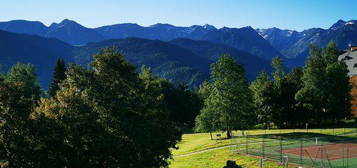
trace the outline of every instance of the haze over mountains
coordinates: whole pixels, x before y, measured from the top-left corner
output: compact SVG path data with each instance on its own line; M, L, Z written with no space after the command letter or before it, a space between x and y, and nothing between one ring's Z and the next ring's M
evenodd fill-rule
M232 55L240 63L244 64L246 69L248 78L251 80L263 69L270 71L270 59L275 56L283 57L289 67L302 66L308 54L308 45L313 44L324 46L331 40L335 41L340 49L346 49L349 44L357 45L357 21L346 21L339 20L328 29L314 28L299 32L292 30L283 30L278 28L262 29L253 29L252 27L234 28L225 27L218 29L211 25L180 27L167 24L157 24L146 27L131 23L110 25L96 28L87 28L74 21L66 19L59 23L54 23L48 26L36 21L17 20L5 22L0 22L0 40L1 44L0 60L5 70L16 62L31 62L37 67L41 85L46 88L52 72L51 67L58 57L84 65L91 61L91 55L106 47L115 47L124 53L128 61L139 66L144 64L150 66L157 75L170 79L176 83L183 81L192 86L197 86L204 80L208 79L209 64L216 60L222 54L227 53Z

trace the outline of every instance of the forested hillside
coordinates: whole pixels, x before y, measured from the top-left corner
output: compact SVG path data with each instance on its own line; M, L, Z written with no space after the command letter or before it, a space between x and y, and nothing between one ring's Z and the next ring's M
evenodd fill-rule
M246 71L247 78L251 81L263 70L270 72L271 68L270 61L265 60L258 57L247 52L242 51L235 48L231 47L221 44L214 43L206 41L198 41L187 39L180 38L170 41L170 43L187 49L200 56L208 59L212 61L217 61L220 56L222 56L222 53L231 55L237 62L243 65Z
M39 81L42 87L47 88L49 83L52 72L57 59L61 58L68 62L73 62L72 55L72 51L73 47L61 41L55 39L51 39L43 38L38 36L13 33L6 32L4 31L0 31L0 63L2 70L7 71L10 67L18 62L25 63L29 63L33 64L36 68L36 72L38 76Z
M82 65L88 64L92 59L92 55L105 48L111 47L119 51L124 54L126 59L133 64L137 65L138 69L143 65L150 67L154 73L162 77L170 80L177 84L180 82L184 82L192 86L198 87L204 80L208 79L209 66L211 61L203 57L197 55L186 49L164 42L156 40L150 40L135 38L127 38L129 39L115 40L110 40L97 43L91 43L85 46L74 48L73 52L73 56L76 62Z
M54 65L57 59L61 58L67 63L77 63L85 67L92 61L92 55L104 48L112 48L123 53L126 59L131 63L137 66L139 72L142 65L146 65L152 69L153 73L169 80L176 84L183 82L187 84L191 87L198 87L204 80L208 80L210 64L223 54L230 54L241 64L243 64L247 71L247 76L252 81L261 70L270 70L270 63L260 58L245 52L221 44L217 44L205 41L197 41L186 39L179 39L168 42L136 38L131 38L114 40L110 40L94 43L90 43L83 46L72 46L58 40L45 38L33 35L27 35L0 31L1 51L0 63L5 71L17 62L35 64L36 70L41 86L46 89L49 84L50 77L52 74Z

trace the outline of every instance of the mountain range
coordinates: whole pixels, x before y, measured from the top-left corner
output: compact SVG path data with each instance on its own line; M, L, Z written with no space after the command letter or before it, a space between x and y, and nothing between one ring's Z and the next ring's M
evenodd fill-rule
M36 35L48 38L55 38L65 42L72 45L81 45L85 44L89 42L96 42L108 39L103 36L92 29L87 28L71 20L66 19L59 23L53 23L48 27L42 23L37 21L15 20L7 22L0 22L0 29L5 31L25 34Z
M107 47L115 47L124 54L128 61L139 67L144 64L151 67L154 73L160 76L171 80L176 83L183 81L192 86L197 86L203 81L208 79L209 73L209 65L217 60L219 56L226 53L232 55L237 61L245 66L247 73L247 77L252 81L261 70L271 71L270 62L272 57L279 56L283 58L289 68L303 65L308 55L308 48L311 43L322 47L331 41L335 41L340 49L347 49L349 44L357 45L357 20L347 21L339 20L328 29L312 28L300 32L292 30L285 30L277 28L263 29L255 29L251 27L233 28L224 27L219 29L211 25L195 25L187 27L174 26L169 24L157 24L146 27L130 23L110 25L96 28L87 28L74 21L66 19L58 23L54 23L49 26L37 21L16 20L5 22L0 22L0 47L0 62L5 70L16 62L33 63L38 68L37 72L39 76L41 85L47 88L55 60L62 57L69 62L74 62L84 66L91 61L92 55Z
M285 30L277 28L261 29L254 30L252 27L232 28L225 27L218 29L215 27L207 24L202 26L196 25L185 27L176 26L168 24L156 24L146 27L131 23L109 25L96 28L87 28L72 20L65 19L59 23L54 23L47 27L47 26L37 21L16 20L5 22L0 22L0 30L26 34L37 35L48 38L55 38L72 45L84 45L91 42L97 42L110 39L121 39L130 37L134 37L154 40L169 41L178 38L185 38L195 40L202 40L225 45L244 51L268 60L275 56L280 56L285 58L294 60L298 59L305 60L308 53L308 45L315 44L319 46L324 46L330 41L334 40L341 49L346 49L350 43L356 45L356 38L357 34L356 25L356 20L345 21L339 20L328 29L316 28L308 29L300 32L292 30ZM301 62L295 65L301 66Z
M178 27L167 24L156 24L148 27L144 27L136 24L119 24L94 28L87 28L72 20L66 19L59 23L54 23L47 27L43 24L39 22L20 20L5 22L0 22L0 30L18 33L37 35L48 38L55 38L72 45L84 45L91 42L97 42L112 39L121 39L130 37L134 37L154 40L169 41L178 38L186 38L194 40L204 40L225 45L239 49L268 60L275 56L280 56L280 53L275 49L251 27L235 28L229 28L225 27L218 29L213 26L209 25L200 26L196 25L188 27Z
M320 47L325 47L330 41L334 41L341 50L349 48L349 45L357 45L357 20L353 20L347 21L340 20L327 29L317 28L313 28L309 29L299 32L292 30L284 30L276 28L264 29L257 29L257 32L265 39L286 58L290 66L302 66L304 63L308 54L309 45L312 44L316 45Z
M222 53L226 53L234 57L237 61L245 66L247 73L247 77L252 81L261 70L271 71L270 62L251 54L225 45L204 41L197 41L189 39L177 39L166 42L158 40L153 40L138 38L115 39L89 43L82 46L73 46L59 40L51 38L46 38L35 35L31 35L0 31L0 63L4 71L7 71L10 67L18 62L34 64L41 86L46 89L48 87L53 71L54 65L57 59L62 58L67 62L71 62L79 64L85 67L92 61L92 56L105 48L113 48L121 52L130 63L137 65L139 71L142 65L149 66L156 75L170 80L175 83L184 82L193 87L197 87L205 80L209 80L209 74L210 64L217 60Z

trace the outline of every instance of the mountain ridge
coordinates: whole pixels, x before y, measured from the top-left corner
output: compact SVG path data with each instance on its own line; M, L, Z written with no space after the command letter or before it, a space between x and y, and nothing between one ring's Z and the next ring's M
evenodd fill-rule
M36 69L36 72L39 82L43 88L47 88L51 78L52 72L56 62L59 58L63 59L67 62L73 62L72 56L72 52L73 46L69 45L62 41L55 39L44 38L36 35L30 35L8 32L0 30L0 63L3 69L2 70L6 71L13 65L17 63L30 63L34 65Z
M113 39L123 39L133 37L154 40L160 40L166 42L179 38L184 38L199 41L207 41L218 44L221 44L241 50L264 59L270 61L272 57L278 56L285 59L289 67L302 66L308 55L308 49L310 44L314 44L320 47L326 46L328 42L335 41L337 45L340 49L346 49L349 44L357 45L357 20L351 20L347 21L339 20L328 29L316 28L307 29L303 31L297 31L285 29L274 28L264 29L254 29L249 26L238 28L231 28L225 27L219 28L209 25L176 26L165 23L159 23L148 26L143 26L133 23L127 23L110 25L93 28L87 28L72 20L65 19L59 23L52 23L50 26L46 26L40 22L36 21L17 20L6 22L0 22L0 30L26 34L37 35L47 38L56 38L74 46L82 46L94 42L98 42Z
M281 56L281 54L276 50L264 39L260 37L258 33L254 31L251 27L233 28L224 27L219 29L211 25L194 25L186 27L160 23L145 27L137 24L130 24L132 23L108 25L96 28L87 28L72 20L66 19L59 23L53 23L49 26L40 28L43 30L37 30L36 34L48 38L56 38L72 45L84 45L91 42L97 42L112 39L121 39L131 37L144 38L154 40L169 41L178 38L187 38L195 40L207 40L213 42L227 45L239 49L268 60L275 56ZM19 31L15 29L10 30L6 28L6 31L21 33L28 33L25 31ZM36 29L33 23L25 27L32 27ZM22 21L22 24L26 24L26 21ZM2 22L3 26L8 23ZM1 28L1 22L0 24L0 30Z
M39 36L0 31L0 63L6 72L12 65L19 63L30 63L35 65L36 71L41 86L46 90L52 77L54 65L59 58L64 59L67 63L71 62L79 64L85 67L92 61L92 55L97 54L102 48L115 48L124 55L127 60L132 64L136 65L139 71L141 66L145 65L151 68L154 74L171 81L176 84L183 82L187 83L191 87L197 87L204 81L209 79L210 64L216 61L220 55L227 53L232 55L237 61L245 66L247 72L247 76L250 81L262 70L270 70L270 63L258 57L231 47L206 41L197 41L189 39L178 39L168 42L157 40L142 39L138 38L115 39L89 43L81 46L72 46L60 40L46 38ZM188 44L194 44L202 49L197 49L190 48L186 45L180 45L176 42L180 40Z
M264 38L272 44L284 57L288 58L289 66L293 67L296 66L302 66L304 63L308 55L309 46L312 44L316 45L320 47L325 47L329 42L334 41L339 49L343 50L348 48L350 43L352 45L357 45L357 21L355 20L343 21L345 20L339 20L327 29L317 28L313 28L305 30L300 32L289 30L284 30L276 28L264 29L257 29L257 32ZM295 33L295 38L291 38L283 35L285 31L291 31Z

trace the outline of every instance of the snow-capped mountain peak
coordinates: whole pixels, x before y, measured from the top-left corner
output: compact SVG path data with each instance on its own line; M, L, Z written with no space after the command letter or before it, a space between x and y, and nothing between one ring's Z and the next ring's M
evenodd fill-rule
M217 28L215 26L207 24L203 25L202 27L208 30L216 30Z

